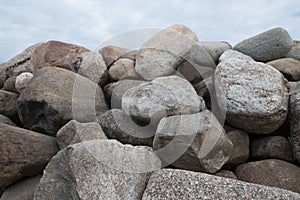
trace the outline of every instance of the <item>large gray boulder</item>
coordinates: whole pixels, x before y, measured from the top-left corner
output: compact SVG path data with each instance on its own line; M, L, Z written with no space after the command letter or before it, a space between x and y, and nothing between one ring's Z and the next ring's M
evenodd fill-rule
M247 61L239 59L229 59L220 63L217 67L215 74L215 81L222 87L226 100L226 121L231 125L250 133L265 134L271 133L280 127L286 119L288 110L289 88L288 82L279 71L268 65L252 61Z
M54 199L67 200L71 199L75 200L86 199L92 200L105 199L114 199L118 200L129 199L136 200L141 199L144 190L152 172L160 169L160 160L152 151L150 147L133 147L130 145L124 145L114 140L91 140L69 146L58 153L50 162L46 168L43 176L35 192L34 200L50 200Z
M147 123L154 122L158 122L162 118L166 116L184 114L196 113L205 108L205 104L203 99L197 95L194 89L190 83L186 80L177 76L170 76L164 77L157 78L150 82L145 84L140 85L134 88L127 90L123 96L122 101L122 108L125 112L127 114L133 117L138 121Z
M238 200L242 199L249 200L274 199L283 199L296 200L300 199L300 195L286 190L266 186L248 183L241 181L220 177L207 174L173 169L163 169L154 173L153 173L148 183L142 199L145 200L153 200L151 199L160 200L187 199L220 199L220 200L224 199Z
M293 41L292 39L286 30L282 28L274 28L272 29L267 31L259 34L243 41L234 46L234 49L248 55L257 61L267 62L268 61L274 60L280 58L284 56L292 49Z
M55 67L44 67L38 71L24 91L23 91L18 100L18 111L21 122L27 128L52 135L56 135L56 132L65 124L72 119L75 119L80 122L91 122L95 120L96 116L105 112L108 108L101 88L97 84L86 78L67 70Z
M228 161L234 146L225 133L221 125L215 117L209 110L206 110L196 114L184 115L179 115L163 118L158 125L153 144L153 148L162 161L164 166L166 166L170 164L176 167L183 169L213 173L217 172Z

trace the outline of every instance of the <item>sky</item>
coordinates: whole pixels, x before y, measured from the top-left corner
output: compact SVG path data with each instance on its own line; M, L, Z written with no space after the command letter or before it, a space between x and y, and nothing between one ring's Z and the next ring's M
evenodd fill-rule
M289 32L293 39L300 39L300 0L254 0L250 1L232 0L214 0L210 1L206 0L126 0L122 1L110 0L0 0L0 63L5 62L29 46L33 44L50 40L56 40L80 45L92 50L96 50L103 43L108 44L111 39L125 32L144 30L139 34L151 36L156 31L174 24L183 24L189 27L197 34L200 41L226 41L233 45L245 39L272 28L277 27L283 27ZM135 38L131 38L131 42Z

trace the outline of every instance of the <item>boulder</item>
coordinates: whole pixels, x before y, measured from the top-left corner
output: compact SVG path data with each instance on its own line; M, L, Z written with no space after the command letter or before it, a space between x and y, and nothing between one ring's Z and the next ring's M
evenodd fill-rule
M292 58L280 58L282 59L277 59L269 62L266 64L270 65L281 72L285 77L287 79L290 81L299 81L300 79L300 61L297 60Z
M285 137L279 136L269 136L267 137L259 138L251 140L251 159L253 160L272 159L270 158L285 160L289 162L293 162L294 161L291 144L290 143Z
M273 60L280 58L284 56L291 50L293 43L293 41L289 34L285 29L281 28L274 28L272 29L267 31L259 34L243 41L239 43L234 46L234 50L236 50L250 56L251 57L257 61L265 62Z
M136 60L136 58L138 51L136 50L131 50L127 51L123 54L122 54L121 58L125 58L130 59L134 61Z
M177 76L170 76L164 77L157 78L152 81L148 83L143 84L131 89L127 90L123 96L122 101L122 108L125 112L127 114L133 117L138 121L146 123L150 123L151 122L155 123L165 116L196 113L205 108L205 104L203 99L197 95L193 87L188 81Z
M5 124L0 123L0 166L0 188L5 187L24 177L37 175L42 172L47 164L54 155L58 152L58 148L56 138L45 135L16 127Z
M112 109L101 115L97 117L97 121L101 126L109 139L115 139L124 144L139 145L152 146L153 142L153 138L156 130L156 126L141 126L135 123L130 116L126 115L124 111L117 109Z
M30 81L33 77L33 74L29 72L24 72L22 73L16 77L15 85L15 89L16 89L18 93L20 93L26 88Z
M95 200L100 199L117 199L115 200L130 199L136 200L141 199L146 185L152 172L160 169L160 161L157 156L153 153L149 147L133 147L130 145L124 145L114 140L91 140L69 146L58 153L50 162L46 168L43 176L34 194L34 200L46 199L44 200L56 199L67 200L72 199L76 200L85 199Z
M211 56L212 60L216 63L218 63L218 60L222 53L226 51L227 50L232 49L232 47L229 43L225 42L199 42L200 46L202 46L208 53Z
M73 70L77 73L87 78L103 87L105 86L109 79L108 71L104 61L101 55L97 52L85 52L78 56L78 57L73 66Z
M239 59L229 59L220 63L217 67L215 74L215 81L222 87L226 102L226 120L230 125L243 130L249 133L263 134L267 134L271 133L280 127L286 119L288 110L289 88L288 82L279 71L268 65L252 61L247 61Z
M138 76L135 70L135 63L133 60L125 58L120 58L110 67L109 72L110 77L113 81L117 81L121 79L132 78L138 79Z
M216 176L222 177L229 178L237 180L237 178L235 174L231 171L223 170L218 171L215 175Z
M1 200L32 200L36 188L39 183L41 176L40 175L26 179L11 186L7 188L0 199Z
M108 69L109 69L112 64L117 60L123 56L126 52L131 52L129 51L131 50L120 47L114 46L107 46L100 49L99 52L102 56Z
M56 136L59 147L62 149L72 144L79 143L83 141L91 140L96 139L106 139L106 136L99 124L95 122L85 123L80 123L75 120L71 120L66 124L58 131Z
M15 93L10 92L2 90L0 90L0 114L4 115L10 118L14 118L16 117L18 113L17 112L17 102L19 95Z
M291 50L284 56L288 58L293 58L300 61L300 42L299 40L295 40L294 42L293 40L293 46Z
M6 77L6 70L5 72L6 68L6 64L4 63L2 64L0 64L0 88L2 88L6 80L7 75Z
M138 86L142 84L147 83L146 81L138 80L124 79L126 80L121 80L117 82L111 83L105 86L104 89L105 96L108 103L112 109L114 108L121 109L122 107L122 98L125 92L130 89Z
M33 70L34 75L36 71L40 68L53 66L62 68L73 71L74 66L73 65L75 62L78 56L84 52L88 52L89 50L81 46L61 42L57 41L49 41L46 43L44 43L36 47L32 54L30 61L34 69Z
M18 92L15 86L17 76L16 78L16 76L12 76L10 77L4 82L3 89L4 90L15 93L19 93Z
M280 188L288 190L295 192L300 193L300 168L297 166L292 164L285 161L273 159L264 160L260 161L245 163L237 167L235 174L237 175L238 179L244 181L274 187Z
M24 91L23 91L18 100L18 111L21 122L27 128L51 135L56 135L57 131L65 124L72 119L74 119L80 122L91 122L95 120L96 116L108 110L102 90L97 84L88 79L67 70L55 67L45 67L39 70L38 70L36 74Z
M220 57L219 58L219 62L222 62L228 59L229 59L233 58L240 59L247 61L254 61L254 59L249 56L242 53L238 51L231 49L229 49L222 53Z
M221 169L221 168L228 160L232 151L233 145L226 135L221 125L215 117L209 110L206 110L196 114L184 115L179 115L163 118L158 125L155 135L153 144L153 148L162 161L164 167L170 164L178 168L194 171L199 171L203 172L214 173Z
M187 199L227 199L236 200L245 199L249 200L256 199L287 199L296 200L300 198L299 194L285 190L261 185L259 185L231 179L215 176L203 173L172 169L163 169L153 173L150 178L142 198L144 200L153 200L151 199L160 200Z
M11 119L5 116L0 114L0 123L2 123L13 126L17 126Z

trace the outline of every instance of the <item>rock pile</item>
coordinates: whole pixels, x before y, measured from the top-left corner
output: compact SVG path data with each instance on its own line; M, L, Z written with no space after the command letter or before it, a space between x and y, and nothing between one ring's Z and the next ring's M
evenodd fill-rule
M81 46L55 41L50 41L31 46L15 57L0 66L0 192L1 200L82 199L258 199L300 199L300 81L300 54L299 41L293 41L286 30L282 28L275 28L245 40L233 46L226 42L200 42L195 32L183 25L173 25L154 35L138 49L127 49L115 46L106 46L97 51L91 51Z

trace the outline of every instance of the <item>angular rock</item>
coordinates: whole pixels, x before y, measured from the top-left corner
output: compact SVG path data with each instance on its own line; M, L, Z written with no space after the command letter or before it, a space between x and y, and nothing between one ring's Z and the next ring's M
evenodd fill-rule
M15 89L16 89L18 93L20 93L26 88L30 81L33 77L33 74L28 72L24 72L22 73L16 77L15 85Z
M259 34L243 41L234 46L234 50L236 50L252 57L254 60L259 61L265 62L273 60L280 58L284 56L291 50L293 43L293 41L289 34L285 29L281 28L274 28L272 29L267 31Z
M99 124L95 122L85 123L80 123L75 120L71 120L66 124L58 131L56 136L59 147L62 149L72 144L79 143L83 141L91 140L96 139L107 139L105 134Z
M122 59L119 59L110 67L109 72L110 77L113 81L117 81L121 79L132 78L138 78L138 76L135 70L135 64L133 60L125 58L120 58Z
M13 183L23 177L37 175L42 172L44 168L53 156L58 152L58 148L56 138L48 136L38 133L5 124L0 123L0 166L0 188L5 187Z
M148 82L140 80L136 80L124 79L126 80L121 80L117 82L111 83L105 86L104 89L105 96L108 103L112 109L115 108L121 109L122 107L122 98L125 92L130 89L138 86Z
M296 159L300 162L300 126L299 122L300 118L300 82L296 82L294 86L292 87L290 92L289 109L289 114L290 132L291 144L293 149L293 153Z
M2 123L13 126L17 126L11 119L5 116L0 114L0 123Z
M103 59L101 55L97 52L85 52L80 55L75 62L73 66L75 72L89 79L103 87L105 86L109 79L107 68Z
M153 81L145 84L140 85L134 88L127 90L123 96L122 101L122 108L125 112L127 114L133 117L138 121L148 123L152 122L156 123L162 118L166 116L184 114L196 113L205 108L205 104L203 99L197 95L193 87L188 81L177 76L169 76L154 79Z
M218 171L215 175L216 176L228 178L237 180L237 178L235 174L231 171L223 170Z
M242 59L229 59L220 63L217 67L215 74L215 78L216 82L223 87L223 91L226 99L226 120L230 125L243 130L249 133L266 134L271 133L280 127L284 122L287 116L289 93L289 85L287 81L279 71L268 65L262 63L240 60Z
M293 46L291 50L284 56L288 58L293 58L300 61L300 41L296 40L294 41L293 42Z
M36 177L32 177L17 183L7 188L0 199L1 200L32 200L36 188L39 183L41 176L34 176Z
M291 144L289 142L285 137L279 136L267 136L269 137L259 138L255 139L251 141L251 159L256 160L269 159L273 158L274 159L278 159L285 160L290 162L294 161Z
M111 46L106 46L99 50L99 52L102 56L108 69L109 69L112 64L121 57L122 57L123 54L130 51L129 49L121 48L123 47Z
M2 90L0 90L0 114L4 115L10 118L14 118L16 117L18 113L17 112L17 102L19 95L14 93Z
M219 58L219 62L222 62L228 59L229 59L233 58L240 59L247 61L254 61L254 59L249 56L242 53L238 51L231 49L229 49L222 53L220 57Z
M209 174L193 172L181 170L167 169L162 169L152 174L148 183L142 199L145 200L153 200L151 199L160 200L187 199L229 199L236 200L245 199L249 200L256 199L258 200L263 199L287 199L296 200L300 198L300 195L286 190L264 186L226 178L209 175Z
M102 199L114 199L118 200L125 199L141 199L144 190L150 176L153 171L160 169L160 161L157 156L153 153L149 147L133 147L129 145L123 145L116 141L112 140L91 140L69 146L58 153L50 162L46 168L43 176L35 192L34 200L46 199L44 200L57 199L65 200L74 199L74 200L85 199L95 200Z
M300 193L300 168L297 166L292 164L285 161L273 159L266 160L258 161L255 162L245 163L237 167L235 173L239 179L248 182L255 183L263 185L285 189L295 192Z
M228 160L232 151L233 145L226 135L221 125L215 117L209 110L206 110L196 114L184 115L179 115L163 118L160 122L157 128L154 139L153 148L162 161L164 166L171 164L176 167L193 171L199 171L203 172L214 173L221 169L221 168Z
M249 149L250 151L249 142L249 138L248 134L240 130L236 130L238 129L231 131L230 131L226 133L228 137L233 144L233 150L227 163L226 162L226 167L233 168L242 163L244 163L248 160L249 156Z
M229 43L225 42L199 42L200 46L202 46L208 53L211 57L215 63L218 63L218 60L221 54L227 50L232 49L232 47Z
M67 70L55 67L45 67L39 70L38 70L36 74L24 91L23 91L18 100L18 111L21 122L27 128L55 136L58 130L71 119L74 119L80 122L91 122L95 120L96 116L106 111L107 107L102 90L97 84L88 79Z
M124 144L139 145L152 146L153 142L153 138L156 130L156 125L155 127L149 126L141 126L135 123L131 118L131 117L125 114L124 111L117 109L112 109L101 115L97 117L97 121L101 126L109 139L115 139Z
M15 93L18 93L17 89L15 88L16 78L18 77L14 76L12 76L7 79L6 80L4 83L3 88L4 90Z
M40 68L53 66L62 68L73 71L74 66L73 65L76 60L78 56L84 52L88 52L89 50L83 47L77 45L65 43L57 41L49 41L46 43L42 44L35 48L34 52L32 54L30 61L34 69L33 72L34 72Z
M281 72L285 77L287 79L290 81L299 81L300 79L300 61L296 60L292 58L284 58L280 59L274 60L266 64L270 65Z

